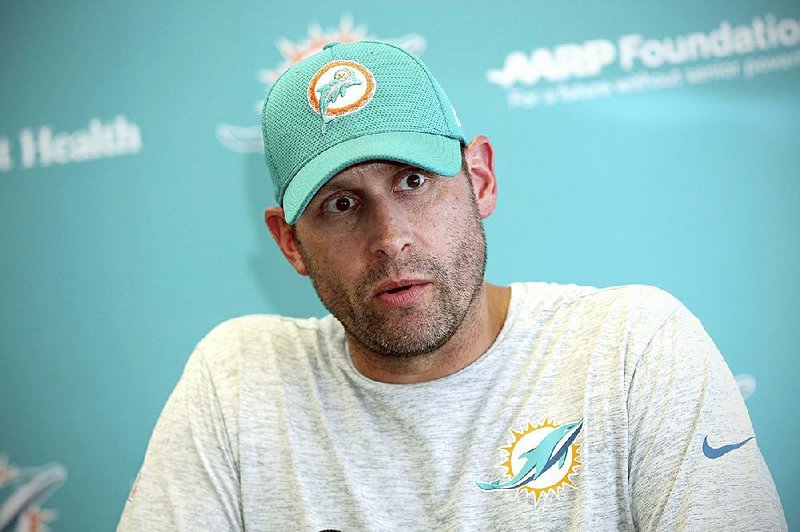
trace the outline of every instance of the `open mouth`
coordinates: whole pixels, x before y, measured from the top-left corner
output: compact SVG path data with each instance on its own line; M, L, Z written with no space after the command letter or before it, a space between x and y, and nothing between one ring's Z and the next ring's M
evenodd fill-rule
M420 292L426 285L430 284L428 280L405 279L385 283L376 289L374 293L373 293L375 297L382 298L402 296L408 295Z
M413 285L409 284L408 285L404 285L389 289L384 291L384 293L395 294L405 291L411 288Z
M427 291L430 285L430 281L419 279L400 279L400 280L384 283L374 292L374 296L379 303L390 308L398 308L405 307L416 304Z

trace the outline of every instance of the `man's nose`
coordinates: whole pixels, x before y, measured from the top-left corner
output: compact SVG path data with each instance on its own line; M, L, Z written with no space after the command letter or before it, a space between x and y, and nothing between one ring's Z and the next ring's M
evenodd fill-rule
M371 235L370 250L373 254L382 255L392 259L398 259L410 251L413 241L413 231L407 214L403 209L389 201L373 204L372 215L367 222L370 226L369 230Z

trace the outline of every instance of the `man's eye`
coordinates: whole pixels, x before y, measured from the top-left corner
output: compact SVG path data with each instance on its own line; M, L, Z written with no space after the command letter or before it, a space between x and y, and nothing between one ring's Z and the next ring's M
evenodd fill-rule
M409 174L401 178L398 183L398 190L412 190L416 189L420 187L424 184L427 179L424 175L413 173L414 174Z
M337 213L343 213L348 211L355 207L357 203L355 199L347 196L337 196L326 201L324 205L324 210L328 212Z

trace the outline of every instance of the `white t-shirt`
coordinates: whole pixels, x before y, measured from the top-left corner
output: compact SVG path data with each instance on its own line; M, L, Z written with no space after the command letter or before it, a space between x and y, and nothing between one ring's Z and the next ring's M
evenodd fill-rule
M743 399L725 362L697 319L670 295L653 287L631 286L604 289L536 283L514 284L507 319L493 346L474 363L448 377L416 384L387 384L368 379L353 367L342 325L331 316L316 320L261 315L238 318L220 325L199 343L156 426L136 485L122 515L119 530L663 530L786 530L786 523L775 487L758 447Z

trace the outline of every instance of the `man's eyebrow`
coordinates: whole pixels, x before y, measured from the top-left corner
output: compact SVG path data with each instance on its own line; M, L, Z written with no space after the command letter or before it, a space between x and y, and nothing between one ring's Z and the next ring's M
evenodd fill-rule
M325 184L320 187L314 196L330 194L329 193L341 190L347 190L353 188L346 183L341 183L339 184L335 183L338 173L329 179ZM431 173L407 163L403 163L397 162L398 166L394 173L396 175L402 172L412 170L429 174Z
M324 195L334 191L348 188L345 186L340 186L333 183L333 179L331 179L322 186L320 188L315 195Z

